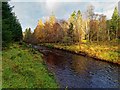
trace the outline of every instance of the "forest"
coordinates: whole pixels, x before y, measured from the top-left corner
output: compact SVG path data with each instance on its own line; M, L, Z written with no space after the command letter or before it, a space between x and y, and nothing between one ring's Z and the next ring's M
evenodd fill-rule
M31 31L31 28L27 28L23 34L23 39L26 43L37 44L43 44L47 46L50 46L58 48L62 48L62 49L78 53L82 52L86 54L91 57L95 57L95 58L99 59L116 63L120 63L119 59L118 61L119 52L118 48L118 44L120 41L120 18L117 6L114 9L114 11L111 19L107 19L106 15L94 13L94 11L95 7L93 5L89 5L86 10L85 14L82 14L80 10L76 11L71 12L73 13L68 18L68 20L63 20L57 19L55 15L52 12L52 14L49 18L48 17L44 23L41 18L38 22L38 24L34 30L34 32Z
M89 5L84 13L80 10L72 12L70 16L66 19L58 19L52 11L51 15L44 21L40 18L33 32L30 27L26 28L25 31L23 30L20 22L18 18L13 10L14 6L10 6L9 2L2 2L2 6L0 9L1 14L2 28L1 26L2 32L2 49L0 52L1 58L0 56L1 61L0 64L2 68L0 68L0 77L2 77L1 84L0 88L54 88L66 88L64 89L71 88L119 88L120 84L118 78L119 71L118 70L120 67L120 49L117 47L120 47L120 14L118 10L118 6L115 7L112 16L109 20L106 15L102 14L95 13L95 8L93 5Z
M112 17L112 19L108 20L107 19L105 15L101 14L95 14L94 11L94 6L90 5L89 7L88 5L88 10L86 10L86 15L83 16L80 10L76 12L76 11L73 12L68 19L69 20L57 20L57 19L53 13L49 18L50 19L46 19L45 23L43 23L41 18L38 22L38 24L33 33L32 33L30 28L27 28L23 34L24 34L24 40L27 42L33 41L33 43L72 43L82 43L83 40L87 40L89 42L104 42L104 41L108 42L117 40L120 38L119 33L119 31L120 27L118 27L120 23L119 21L120 17L118 13L118 10L116 6L115 8ZM31 40L32 39L34 40Z

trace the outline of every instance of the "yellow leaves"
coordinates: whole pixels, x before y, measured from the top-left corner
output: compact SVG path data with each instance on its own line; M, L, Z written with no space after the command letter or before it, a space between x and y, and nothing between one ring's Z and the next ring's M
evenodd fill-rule
M40 26L44 26L44 23L43 23L41 18L38 22L39 27Z
M87 43L87 40L82 40L82 43Z
M55 23L56 19L54 15L51 15L49 19L50 24L53 25Z
M74 47L78 50L81 48L78 46Z

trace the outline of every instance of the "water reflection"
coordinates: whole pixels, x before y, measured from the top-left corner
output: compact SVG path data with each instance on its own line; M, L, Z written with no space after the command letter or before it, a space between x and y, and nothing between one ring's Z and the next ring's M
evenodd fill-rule
M118 71L118 67L111 64L110 64L103 62L94 60L91 58L82 57L81 55L81 57L76 55L74 55L73 58L74 61L72 63L72 70L73 68L75 72L80 75L88 81L90 82L88 82L91 88L92 87L110 87L110 86L114 88L117 88L119 86L118 75L119 75Z
M75 55L76 56L72 56L72 60L75 60L73 61L72 62L71 67L76 73L80 73L84 75L86 73L88 65L87 63L89 62L85 60L87 59L84 57L78 57ZM80 61L83 60L82 62Z
M40 49L38 50L43 53L45 58L45 61L48 67L48 69L54 73L57 81L60 85L62 87L66 87L66 86L70 88L104 88L115 88L120 87L120 83L118 77L119 73L118 71L120 68L120 66L115 65L101 61L94 60L91 58L85 57L78 55L73 54L58 50L50 49L49 49L45 47L40 47L40 46L36 48Z
M68 61L64 60L63 56L59 56L54 53L50 52L46 55L45 54L45 58L47 65L49 65L51 67L58 68L63 69L61 70L65 69L65 66L67 62Z

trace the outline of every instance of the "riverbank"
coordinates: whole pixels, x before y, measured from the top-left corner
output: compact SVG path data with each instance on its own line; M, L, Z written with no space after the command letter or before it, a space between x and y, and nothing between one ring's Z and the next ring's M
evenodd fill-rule
M5 88L55 88L59 87L56 82L53 76L47 69L42 58L43 55L37 51L33 50L35 49L29 48L26 46L27 45L23 43L22 45L16 44L12 44L8 49L4 50L3 49L2 56L2 70L3 68L2 77L2 87Z
M64 50L78 54L91 57L96 59L99 60L105 61L113 63L120 64L119 55L120 57L120 51L118 49L119 46L118 45L104 44L92 43L90 43L86 44L88 43L83 43L79 46L78 44L69 45L61 44L50 43L46 43L44 44L40 44L51 48L54 48Z

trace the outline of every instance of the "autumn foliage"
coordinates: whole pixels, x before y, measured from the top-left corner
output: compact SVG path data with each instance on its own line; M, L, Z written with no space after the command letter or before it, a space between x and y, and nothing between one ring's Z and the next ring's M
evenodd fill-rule
M38 22L38 24L33 33L32 34L30 30L25 31L24 36L24 41L31 43L39 44L40 43L60 43L73 44L77 43L81 44L83 40L86 40L90 42L96 41L94 42L109 41L114 40L119 38L117 32L118 34L119 30L118 25L114 24L116 21L114 20L119 20L119 17L117 8L115 8L113 15L111 20L107 20L106 16L102 14L98 14L94 13L94 8L93 6L89 6L87 12L86 10L86 15L83 15L79 9L76 13L76 11L73 12L68 19L69 20L59 20L52 14L44 23L41 18ZM27 34L28 32L28 36Z

